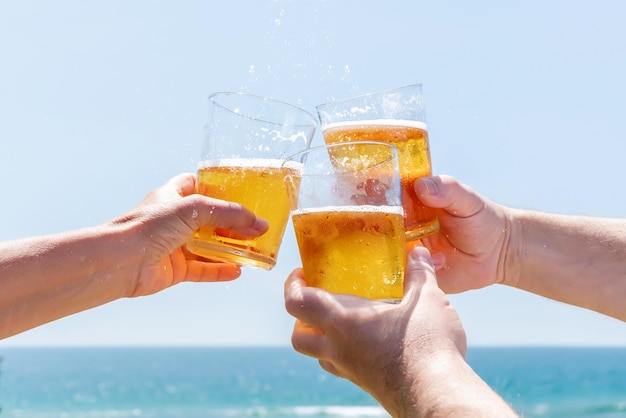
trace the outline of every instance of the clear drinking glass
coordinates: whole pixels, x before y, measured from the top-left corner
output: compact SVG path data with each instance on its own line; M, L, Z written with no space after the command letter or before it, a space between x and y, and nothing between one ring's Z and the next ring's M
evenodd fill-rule
M292 220L307 284L336 293L344 293L386 301L396 301L402 299L404 274L406 258L404 220L396 147L381 142L361 141L348 143L339 143L310 148L286 159L283 165L289 172L286 179L291 207Z
M245 239L224 229L205 226L197 231L187 244L188 250L210 260L233 263L245 266L258 267L269 270L275 266L279 249L289 217L290 210L284 179L291 170L281 165L287 155L309 148L318 122L312 114L292 105L264 97L234 92L213 93L209 98L209 112L201 161L198 165L198 192L207 196L239 203L259 216L268 220L270 225L268 231L260 237Z
M327 144L341 142L367 140L383 141L394 145L398 149L405 216L405 224L407 241L415 241L438 231L439 225L435 210L424 206L419 199L414 189L415 180L420 177L432 175L432 168L422 86L416 84L403 87L324 104L317 106L324 138Z

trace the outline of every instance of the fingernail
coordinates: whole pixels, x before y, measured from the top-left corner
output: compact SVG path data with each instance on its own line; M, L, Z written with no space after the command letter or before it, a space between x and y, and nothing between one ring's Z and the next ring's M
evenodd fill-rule
M433 195L437 195L439 191L439 185L432 178L424 177L426 178L422 178L418 179L421 191L426 192L426 194Z

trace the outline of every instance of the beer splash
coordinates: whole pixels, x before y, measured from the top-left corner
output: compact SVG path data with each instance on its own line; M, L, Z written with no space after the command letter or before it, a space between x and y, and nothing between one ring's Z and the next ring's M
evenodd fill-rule
M334 84L353 84L352 75L353 70L349 64L333 62L337 58L331 58L334 42L329 20L332 15L330 8L331 3L324 0L271 0L268 6L266 19L267 29L265 36L258 39L264 39L263 52L263 62L253 62L246 66L247 74L245 81L240 85L240 91L258 94L269 94L274 97L290 101L297 105L308 107L313 106L318 102L327 100L327 97L315 99L323 90L336 91ZM315 102L305 104L303 98L312 98ZM301 95L297 98L291 97L296 91ZM358 87L353 85L350 91L358 91Z

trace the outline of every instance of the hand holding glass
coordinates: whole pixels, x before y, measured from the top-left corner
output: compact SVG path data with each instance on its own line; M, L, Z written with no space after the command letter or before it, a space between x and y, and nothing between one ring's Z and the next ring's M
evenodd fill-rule
M402 298L404 271L406 258L405 249L404 222L396 147L380 142L365 142L340 143L311 148L288 158L283 165L289 173L286 180L292 212L292 220L307 284L336 293L344 293L386 301L396 301Z

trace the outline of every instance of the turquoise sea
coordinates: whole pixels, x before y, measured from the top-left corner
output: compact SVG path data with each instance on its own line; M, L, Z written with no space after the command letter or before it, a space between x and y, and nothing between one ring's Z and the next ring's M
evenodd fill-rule
M387 416L372 398L347 381L339 379L323 371L316 361L294 352L290 347L271 348L0 348L0 417L56 418L197 417L383 417ZM481 376L525 417L613 418L626 416L626 348L470 348L467 359Z

